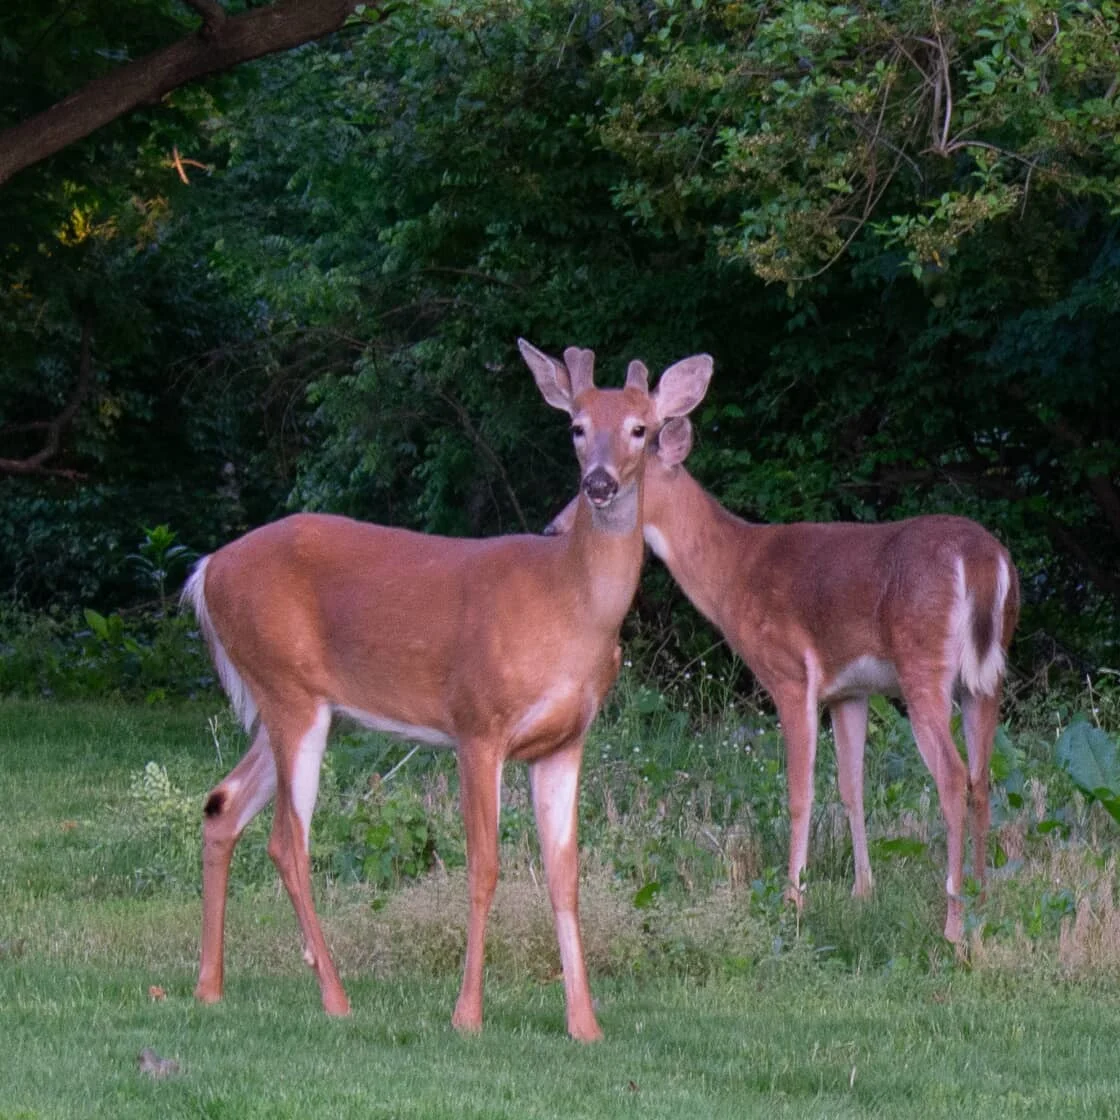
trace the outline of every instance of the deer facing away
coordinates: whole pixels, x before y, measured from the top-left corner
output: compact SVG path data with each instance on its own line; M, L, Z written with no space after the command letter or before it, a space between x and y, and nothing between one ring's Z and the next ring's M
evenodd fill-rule
M642 512L645 452L664 421L687 414L704 397L712 367L706 354L686 359L667 369L651 394L642 363L632 361L623 390L594 387L592 351L568 348L561 363L519 339L521 352L548 404L569 413L582 482L570 533L561 540L526 535L474 540L444 538L325 515L297 514L250 532L200 561L184 591L208 640L223 685L253 740L245 756L204 802L202 961L195 996L210 1003L222 995L224 918L231 856L245 825L274 797L275 813L268 848L297 914L307 963L315 970L326 1012L345 1015L350 1007L314 910L307 841L331 719L339 713L373 728L456 750L466 837L470 903L464 975L452 1023L465 1032L481 1029L485 927L498 875L498 816L502 767L509 759L526 761L559 945L570 1035L584 1041L600 1038L589 989L578 921L577 791L585 733L619 670L619 629L636 590L642 559Z
M902 697L920 753L934 779L946 825L948 854L946 938L957 944L964 938L962 897L966 816L971 820L974 875L983 883L989 818L989 766L999 710L1005 655L1018 619L1018 578L1008 552L983 527L963 517L934 515L883 524L843 523L750 524L728 511L681 466L691 447L691 424L685 417L663 426L654 451L645 459L644 538L694 605L715 624L774 701L785 737L791 834L787 894L800 908L809 841L819 709L828 708L836 742L839 787L852 835L856 897L872 891L863 804L863 766L869 695ZM960 704L968 758L967 768L958 753L949 727L954 699ZM570 503L545 532L566 533L576 507Z

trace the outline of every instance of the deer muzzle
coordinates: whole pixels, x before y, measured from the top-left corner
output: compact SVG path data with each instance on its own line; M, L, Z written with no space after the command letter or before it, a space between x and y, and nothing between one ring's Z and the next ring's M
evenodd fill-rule
M617 494L619 487L618 481L603 467L595 467L583 478L582 489L594 506L601 507L610 503Z

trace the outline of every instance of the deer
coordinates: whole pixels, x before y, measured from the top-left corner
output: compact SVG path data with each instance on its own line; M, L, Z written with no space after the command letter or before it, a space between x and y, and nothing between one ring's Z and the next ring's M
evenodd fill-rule
M973 837L973 876L983 888L989 818L989 767L998 718L1007 651L1018 620L1019 581L1008 551L984 528L966 517L933 514L888 523L750 523L721 505L682 465L692 445L692 423L684 416L663 425L645 465L644 537L693 605L715 625L774 702L785 741L790 838L786 899L800 911L804 904L820 708L828 708L835 739L839 789L852 837L855 897L868 898L873 889L864 815L863 775L870 696L900 697L907 710L919 752L934 780L946 829L948 853L946 939L959 947L964 939L963 885L966 817ZM954 699L960 706L968 759L966 767L954 743L950 723ZM575 508L572 502L545 528L548 535L569 532Z
M349 1014L349 1003L314 908L309 867L309 829L330 727L336 714L370 728L455 752L466 841L469 906L463 977L451 1024L462 1033L482 1030L484 937L499 871L498 832L503 765L511 760L528 763L532 800L560 954L569 1035L580 1042L601 1039L589 987L578 916L578 789L585 736L620 668L620 628L636 591L643 558L642 517L645 453L664 422L687 415L703 398L712 372L711 357L698 354L669 366L650 393L646 366L631 361L622 390L594 387L594 351L569 346L560 362L519 338L517 346L547 404L568 414L581 482L569 533L560 539L528 534L476 539L444 537L319 513L298 513L253 530L199 561L184 588L233 709L251 737L246 754L204 800L201 955L195 998L209 1004L222 998L225 909L232 852L249 820L275 799L268 851L295 910L307 963L317 976L323 1008L332 1017Z

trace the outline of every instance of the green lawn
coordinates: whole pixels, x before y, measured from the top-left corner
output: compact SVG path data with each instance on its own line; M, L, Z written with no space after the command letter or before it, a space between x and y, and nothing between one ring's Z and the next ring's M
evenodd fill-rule
M195 882L147 882L135 870L145 860L127 820L129 780L151 758L206 780L217 768L204 710L0 704L0 791L7 825L0 838L0 1117L162 1116L606 1117L1048 1117L1120 1115L1120 995L1104 976L1063 983L1054 969L968 972L957 967L881 967L864 971L797 951L739 975L713 973L700 982L638 959L629 975L593 978L606 1040L583 1048L564 1036L562 992L557 981L502 968L488 982L485 1030L480 1038L459 1038L448 1026L460 967L456 951L428 977L382 970L381 980L362 969L360 955L339 953L354 1013L339 1023L321 1014L314 981L299 959L294 917L274 886L243 887L232 901L226 1000L214 1007L198 1007L191 997L199 911ZM361 891L321 885L327 935L355 937L373 916ZM145 1046L179 1063L179 1071L159 1081L139 1072L136 1057Z

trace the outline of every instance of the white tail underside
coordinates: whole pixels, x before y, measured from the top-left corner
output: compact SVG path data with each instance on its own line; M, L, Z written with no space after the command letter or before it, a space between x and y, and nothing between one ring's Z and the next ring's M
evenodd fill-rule
M957 675L964 688L974 696L993 696L997 692L1004 670L1005 653L1001 642L1003 613L1010 585L1010 575L1007 564L1001 556L998 567L996 593L993 603L991 625L992 641L987 651L979 651L974 643L972 620L975 607L973 595L967 585L963 558L958 558L956 564L956 594L951 623L949 641L950 664L957 666Z
M190 603L201 630L210 648L213 661L223 688L227 695L238 719L247 732L251 731L258 714L258 707L248 687L230 660L217 634L210 617L205 598L205 574L209 559L207 555L197 564L183 589L181 600Z

